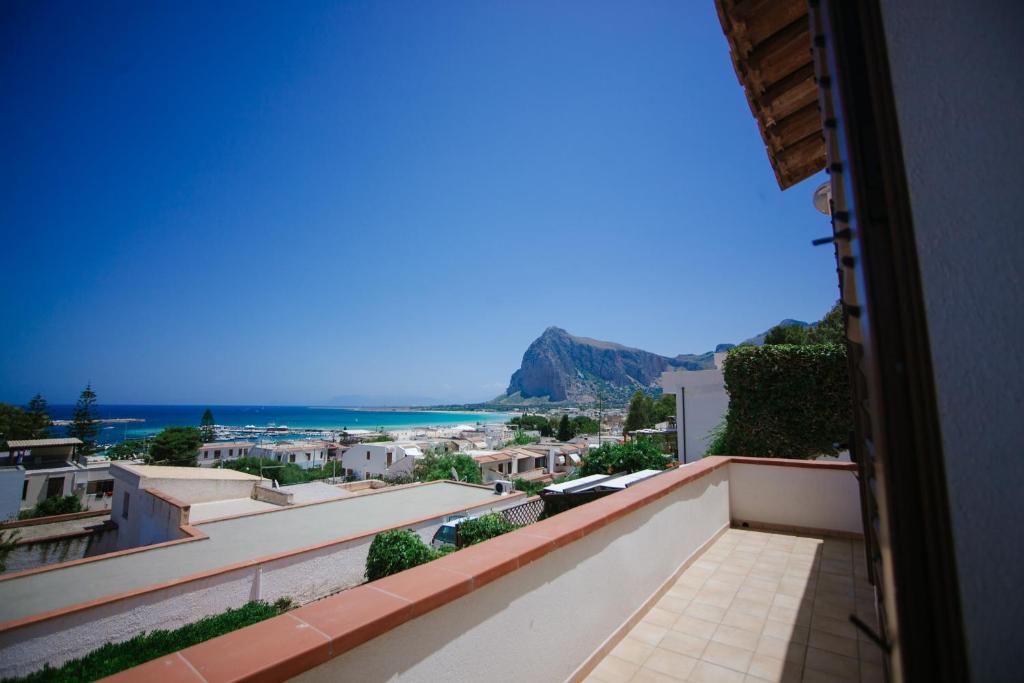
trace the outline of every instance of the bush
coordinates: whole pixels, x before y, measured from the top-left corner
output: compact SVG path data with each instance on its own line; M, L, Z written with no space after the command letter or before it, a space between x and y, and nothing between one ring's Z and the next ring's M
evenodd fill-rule
M420 481L448 480L452 478L451 471L453 467L458 474L460 481L478 484L482 482L479 466L472 457L462 453L441 454L431 451L416 463L414 471L415 478Z
M115 644L109 643L78 659L70 660L57 669L47 665L41 670L20 678L5 679L5 683L75 683L85 681L94 681L193 645L278 615L290 608L291 602L283 598L271 605L261 601L251 602L237 609L230 609L221 614L205 618L172 631L160 630L140 634L129 640Z
M600 474L629 473L647 469L665 469L669 464L669 460L653 440L646 438L638 438L619 444L604 444L585 455L580 470L581 476Z
M733 455L800 458L836 453L835 444L845 442L852 428L852 416L846 348L837 344L773 345L734 348L728 353L724 370L725 385L730 398L724 437L715 440L713 447Z
M528 480L520 478L517 478L512 481L516 490L524 492L529 496L537 495L547 484L537 481Z
M408 530L389 530L376 535L369 549L365 569L365 577L370 581L385 577L425 563L435 558L437 554L416 534Z
M517 526L508 521L501 513L490 513L479 517L462 522L458 527L459 547L466 547L515 530Z
M69 494L65 496L56 496L45 499L37 504L33 509L19 513L19 519L26 519L57 515L77 513L85 510L77 496L73 494Z

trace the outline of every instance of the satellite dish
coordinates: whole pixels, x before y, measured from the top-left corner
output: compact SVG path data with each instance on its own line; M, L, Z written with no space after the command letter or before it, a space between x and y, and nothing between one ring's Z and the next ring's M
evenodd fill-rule
M829 216L831 215L831 208L830 204L831 196L831 185L830 181L826 181L819 186L813 193L813 205L822 214Z

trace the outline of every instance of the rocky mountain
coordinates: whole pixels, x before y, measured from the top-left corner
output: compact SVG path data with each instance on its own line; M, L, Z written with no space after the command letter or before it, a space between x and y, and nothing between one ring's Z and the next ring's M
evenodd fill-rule
M514 372L505 394L492 402L508 405L551 402L591 403L599 398L608 403L624 403L635 390L654 388L662 372L673 369L701 370L714 367L714 351L698 354L681 354L674 357L665 356L611 342L576 336L558 327L549 327L526 349L520 368ZM757 344L763 343L764 333L747 341ZM731 348L731 344L719 344L715 351ZM786 319L782 324L807 324Z

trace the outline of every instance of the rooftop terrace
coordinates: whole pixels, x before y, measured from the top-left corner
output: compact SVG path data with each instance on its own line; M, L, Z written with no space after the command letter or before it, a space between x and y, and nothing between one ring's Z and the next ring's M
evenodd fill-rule
M548 519L412 569L318 601L278 617L142 665L115 678L126 681L173 677L183 681L301 680L430 681L529 680L546 681L663 681L856 680L873 676L875 657L844 620L850 612L870 617L864 573L859 569L861 520L855 465L848 463L709 457Z

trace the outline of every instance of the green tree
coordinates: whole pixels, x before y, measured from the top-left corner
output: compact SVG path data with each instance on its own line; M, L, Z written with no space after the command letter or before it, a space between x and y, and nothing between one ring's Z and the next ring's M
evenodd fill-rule
M606 443L584 456L580 472L581 476L600 474L629 473L647 469L664 469L671 462L652 439L640 438L614 445Z
M29 417L22 408L10 404L0 403L0 448L7 450L7 441L31 438L31 429Z
M765 337L764 345L779 345L783 344L804 345L808 343L808 328L798 325L778 325L769 330Z
M624 427L625 431L630 432L648 427L654 425L654 403L650 396L641 390L637 390L631 398L627 415Z
M207 408L201 417L200 429L203 441L207 443L214 441L215 436L214 429L214 418L211 410Z
M419 536L407 529L385 531L376 535L370 545L365 566L365 577L369 582L428 562L436 557L431 548L425 544Z
M832 343L841 345L845 345L846 339L846 334L841 301L837 301L821 320L808 330L808 342L812 344Z
M191 467L197 466L197 460L200 447L203 443L200 431L194 427L181 427L174 426L166 428L154 438L150 447L149 460L150 464L174 466Z
M71 424L68 429L68 435L79 439L84 443L79 452L85 456L96 452L96 438L99 432L99 418L97 410L97 397L90 384L81 393L74 411Z
M111 460L126 460L145 455L147 451L145 443L138 441L125 441L112 446L105 451L104 455Z
M48 413L48 406L47 402L38 392L29 402L27 411L28 425L32 435L28 438L37 439L42 439L48 437L49 429L52 425L52 421Z
M663 393L652 405L652 421L650 426L676 418L676 397L674 393Z
M482 483L479 467L474 459L466 454L458 453L447 454L430 451L417 463L414 470L414 476L419 481L452 480L452 467L457 473L460 481L471 483Z
M582 434L596 434L600 431L600 427L597 421L592 418L585 416L576 416L571 421L572 425L573 435L576 436Z
M568 415L564 414L561 418L558 425L557 438L560 441L565 442L571 440L574 436L571 424Z

